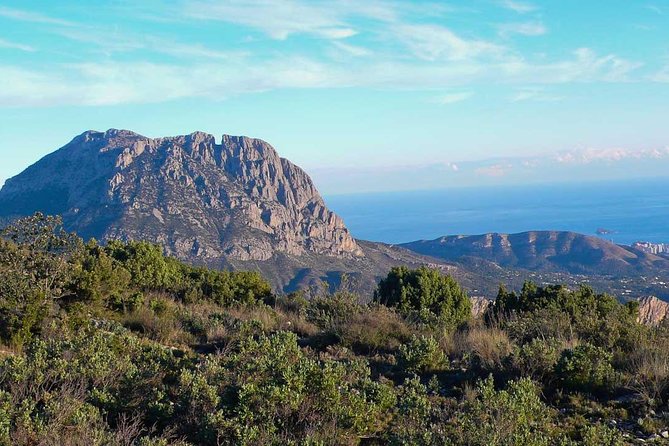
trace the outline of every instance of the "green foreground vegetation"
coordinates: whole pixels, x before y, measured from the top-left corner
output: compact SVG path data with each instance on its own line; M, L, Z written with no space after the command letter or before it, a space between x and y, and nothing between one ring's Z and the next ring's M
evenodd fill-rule
M669 416L669 328L643 326L636 322L637 307L584 287L574 291L558 285L542 287L529 283L516 293L503 289L485 314L472 319L470 299L453 279L431 269L394 268L380 284L372 299L343 290L332 293L316 290L284 296L274 295L268 283L254 272L224 272L189 266L162 255L160 247L142 242L86 243L62 230L59 219L35 214L3 230L0 245L0 445L193 445L200 444L279 445L380 444L403 445L624 445L641 439L662 442Z

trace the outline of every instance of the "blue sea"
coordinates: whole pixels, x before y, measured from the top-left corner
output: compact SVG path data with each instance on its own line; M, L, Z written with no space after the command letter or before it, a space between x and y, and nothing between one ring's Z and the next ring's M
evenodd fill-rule
M599 227L612 232L599 236L620 244L630 244L636 241L662 242L669 243L669 178L587 183L577 184L554 184L523 186L460 188L441 190L341 195L326 196L326 201L330 208L340 215L356 238L391 243L398 243L424 239L432 239L444 235L466 234L470 235L491 232L513 233L531 230L566 230L595 236Z

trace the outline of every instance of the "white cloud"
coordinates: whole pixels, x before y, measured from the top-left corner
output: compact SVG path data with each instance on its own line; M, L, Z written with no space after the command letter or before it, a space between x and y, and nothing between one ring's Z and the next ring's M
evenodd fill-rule
M594 162L616 162L628 159L660 159L669 158L669 147L662 149L655 149L636 150L620 148L607 148L603 149L591 148L580 150L567 151L556 154L554 158L558 163L569 164L588 164Z
M215 2L211 0L184 0L181 20L213 20L251 27L275 39L285 39L296 34L307 34L328 40L317 44L324 50L308 57L295 46L278 41L261 55L246 49L256 46L210 47L195 41L182 42L107 25L74 24L35 13L0 7L0 13L15 19L53 25L41 27L59 37L81 42L90 63L60 64L46 62L38 69L0 64L0 104L20 106L41 105L103 105L166 101L183 98L222 98L252 92L286 88L326 88L367 87L456 91L434 100L443 104L451 104L468 99L475 84L533 85L538 87L518 88L511 101L558 100L558 96L543 90L545 85L578 82L627 82L642 64L612 54L600 55L587 48L577 49L570 57L554 60L544 56L526 57L509 45L454 32L451 28L434 24L417 24L417 20L444 18L444 10L439 7L377 0L362 2L351 0L314 1L290 0L260 0ZM507 23L505 32L535 35L546 30L540 22ZM361 38L346 39L357 31L355 18L365 17L367 25ZM668 67L655 75L653 80L669 82ZM357 42L385 41L371 50ZM28 51L29 47L19 48L16 43L0 40L0 46L7 45ZM514 8L527 10L530 5L513 3Z
M530 3L520 1L512 0L503 0L501 3L502 6L515 12L521 14L523 14L535 11L539 8L538 7Z
M645 6L645 8L657 14L662 15L664 14L664 10L658 6L653 4L649 4Z
M402 42L418 57L425 60L433 61L443 59L458 61L475 58L484 55L499 55L506 51L503 47L487 41L474 39L467 39L459 36L448 28L436 25L401 25L394 29L395 37Z
M76 24L70 21L64 20L63 19L50 17L39 13L18 9L8 7L0 6L0 16L14 20L28 22L43 24L65 26L75 26Z
M34 47L27 45L13 42L0 38L0 48L14 49L26 52L35 52L36 50Z
M340 41L335 41L331 44L339 50L349 55L356 57L362 57L371 55L371 51L366 48L359 46L347 44Z
M543 23L534 21L536 22L510 23L503 24L498 27L500 35L504 37L509 37L515 34L526 36L538 36L546 34L548 31Z
M545 64L535 64L522 60L479 61L469 60L421 63L360 59L362 63L346 64L281 54L261 60L244 53L224 54L208 54L207 50L195 47L181 52L203 52L211 57L199 63L156 63L129 61L108 61L49 66L48 70L36 70L0 64L0 105L13 106L52 105L111 105L115 104L161 102L183 98L201 98L221 99L241 94L287 88L317 88L378 87L398 89L432 89L459 88L477 83L497 83L545 86L549 84L604 81L624 82L638 65L614 56L599 56L590 51L581 51L571 59ZM537 90L521 90L515 100L547 99L548 93ZM446 102L466 99L463 93L452 93L458 95L444 98Z
M471 92L458 92L446 94L437 98L436 98L435 102L439 104L445 105L452 104L464 101L470 98L474 94Z
M669 65L667 65L655 73L650 76L649 79L654 82L667 83L669 83Z
M284 40L293 34L310 34L329 39L341 39L350 37L358 33L353 29L344 23L337 11L320 5L294 0L251 0L243 2L216 2L208 0L194 1L186 3L185 12L188 17L204 20L214 20L240 24L260 31L275 39Z
M573 57L569 59L538 64L529 62L523 59L504 62L498 65L500 78L516 82L540 84L552 84L576 82L627 82L631 80L631 74L644 64L622 58L613 54L602 56L587 48L580 48L573 52Z
M517 92L510 98L511 102L537 101L538 102L555 102L560 101L564 99L562 96L556 95L549 92L543 87L525 87L517 90Z

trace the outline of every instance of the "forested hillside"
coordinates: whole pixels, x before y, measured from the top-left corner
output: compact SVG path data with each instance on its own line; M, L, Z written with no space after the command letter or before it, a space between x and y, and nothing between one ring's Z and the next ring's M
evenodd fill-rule
M572 290L560 285L540 287L528 282L521 290L509 291L501 286L497 299L482 316L472 319L470 299L454 279L430 268L392 268L371 299L348 291L345 284L333 295L319 288L278 296L258 273L217 271L188 265L163 255L161 247L143 242L85 242L62 229L60 219L37 214L3 229L0 245L0 445L143 445L265 444L520 445L620 445L669 438L669 328L637 324L637 304L620 304L616 298L585 287Z

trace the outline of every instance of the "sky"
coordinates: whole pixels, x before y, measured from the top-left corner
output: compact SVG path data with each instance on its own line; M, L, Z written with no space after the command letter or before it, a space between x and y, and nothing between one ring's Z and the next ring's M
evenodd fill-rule
M182 0L62 0L56 1L0 0L0 184L84 131L123 127L151 137L176 135L199 131L258 137L270 142L280 154L308 170L325 193L443 187L455 184L521 183L553 178L576 182L588 171L595 179L669 174L669 0L477 0L448 2L373 0L252 0L246 1Z

